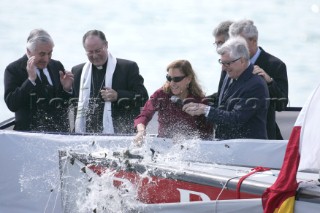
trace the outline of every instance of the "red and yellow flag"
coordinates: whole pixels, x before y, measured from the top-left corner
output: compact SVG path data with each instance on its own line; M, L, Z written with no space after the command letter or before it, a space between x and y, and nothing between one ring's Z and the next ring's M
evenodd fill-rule
M262 202L264 213L294 213L295 196L298 185L296 178L297 170L302 170L319 171L320 167L320 160L318 160L320 155L320 147L319 143L320 139L320 133L318 126L320 119L320 84L310 96L300 112L288 142L283 164L277 179L274 184L265 191L262 196Z
M298 184L296 180L296 175L299 164L300 157L299 150L299 143L301 128L301 126L294 127L292 132L287 146L283 164L278 177L275 183L271 187L267 188L262 196L262 200L263 208L265 213L293 213L294 209L295 195Z

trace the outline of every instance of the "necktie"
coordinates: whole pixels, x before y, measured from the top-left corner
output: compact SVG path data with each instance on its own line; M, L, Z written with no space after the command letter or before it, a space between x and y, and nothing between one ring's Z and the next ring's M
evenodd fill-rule
M230 78L226 76L225 80L222 87L221 92L219 96L219 106L226 95L227 95L229 91L232 87L236 81L236 80Z
M220 105L223 98L225 94L228 89L230 82L231 79L227 76L229 75L226 75L223 82L222 87L220 91L218 105Z
M49 99L47 100L51 100L54 96L54 92L53 87L49 82L48 79L44 73L42 69L39 69L40 76L41 80L42 93L44 96L45 97Z
M50 85L46 76L43 71L43 69L39 69L40 76L42 84L45 85Z

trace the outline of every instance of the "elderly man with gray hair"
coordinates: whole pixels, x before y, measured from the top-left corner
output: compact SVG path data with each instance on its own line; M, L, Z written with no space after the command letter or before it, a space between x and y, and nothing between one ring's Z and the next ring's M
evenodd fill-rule
M249 51L245 40L240 37L234 37L226 41L218 50L218 54L221 56L219 62L223 67L229 76L229 80L221 93L223 93L219 107L208 106L204 104L190 103L183 106L183 110L192 116L204 114L210 122L217 124L216 134L216 138L222 139L243 138L248 138L267 139L266 120L269 95L267 85L261 76L253 74L253 66L250 61Z
M279 128L276 122L275 115L275 111L284 111L288 103L288 84L287 71L285 63L278 58L268 53L258 46L258 31L253 21L249 20L241 20L234 23L230 26L229 31L230 36L242 36L246 41L249 49L250 55L250 61L254 66L253 74L262 76L266 83L267 83L270 96L270 103L267 116L267 125L268 139L283 139Z
M70 72L65 72L62 62L51 59L54 45L54 43L50 35L44 29L35 29L30 32L27 41L26 50L26 54L19 59L11 63L6 67L4 76L5 92L4 98L8 108L15 113L15 130L26 131L64 132L68 131L68 114L67 110L69 97L72 97L73 74Z

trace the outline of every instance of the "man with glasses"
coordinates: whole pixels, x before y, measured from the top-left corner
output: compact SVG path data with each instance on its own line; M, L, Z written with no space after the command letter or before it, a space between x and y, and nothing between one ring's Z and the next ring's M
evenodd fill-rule
M240 37L231 38L220 47L217 52L221 57L219 61L223 68L228 74L230 81L233 81L225 89L221 98L220 107L208 106L204 104L192 103L185 104L183 107L183 111L193 116L201 115L204 114L210 122L217 124L216 134L216 138L222 139L243 138L267 139L267 135L266 124L269 94L266 82L259 76L252 73L253 71L253 66L250 62L249 51L245 40Z
M136 62L131 61L114 57L108 50L108 42L103 32L96 30L89 30L83 37L82 43L89 61L73 67L72 71L74 74L74 93L78 100L75 104L75 132L80 133L94 133L117 134L127 134L134 133L133 121L136 116L140 113L140 109L148 99L148 94L144 84L144 79L139 73L139 69Z
M279 128L276 122L275 115L275 111L284 111L288 103L288 82L286 66L281 60L270 54L266 52L260 47L258 45L258 31L253 21L249 20L242 20L237 22L236 22L231 25L229 31L230 36L242 36L246 41L248 45L250 54L250 60L254 67L253 73L260 76L264 79L268 86L270 97L270 105L268 110L267 121L267 125L268 139L283 139Z
M21 131L34 131L57 132L67 132L69 127L68 116L68 102L72 95L72 90L73 76L71 72L65 72L63 65L58 61L51 59L54 45L54 43L50 35L44 29L35 29L31 31L27 40L26 53L24 56L8 65L5 70L4 82L5 84L5 101L9 109L15 113L15 124L14 129Z
M223 21L213 30L212 34L215 40L215 42L213 43L217 50L226 40L230 39L229 38L229 28L230 26L233 22L229 20L225 20L227 21ZM221 93L221 89L225 81L226 82L228 80L228 76L227 76L225 71L221 69L221 73L218 88L218 92L215 93L207 97L210 100L217 106L218 102L218 99Z
M222 21L213 31L212 33L215 39L214 45L218 48L222 46L225 42L225 41L229 39L229 28L233 21L227 20L226 21Z

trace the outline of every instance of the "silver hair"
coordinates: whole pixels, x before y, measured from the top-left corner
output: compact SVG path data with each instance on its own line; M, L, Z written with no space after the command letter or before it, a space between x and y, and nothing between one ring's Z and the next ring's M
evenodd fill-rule
M233 21L227 20L222 22L213 30L212 35L215 37L222 35L224 36L224 39L225 41L229 39L229 29L230 25L234 22Z
M231 37L234 36L239 36L241 33L246 39L250 39L254 38L258 40L258 32L257 28L252 20L248 20L244 19L245 20L241 20L232 24L229 29L229 34Z
M54 43L51 37L45 30L41 29L35 29L31 31L27 39L27 44L26 46L29 51L34 51L36 48L37 44L41 42L42 43L48 43L54 46Z
M235 37L232 37L225 42L217 51L219 55L229 54L230 57L234 59L241 58L239 57L246 59L248 62L250 58L249 51L246 40L243 38L239 36Z

